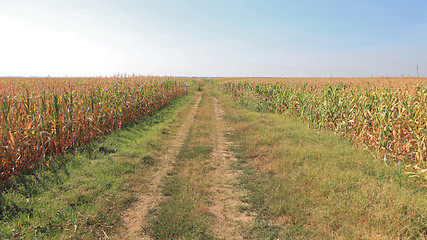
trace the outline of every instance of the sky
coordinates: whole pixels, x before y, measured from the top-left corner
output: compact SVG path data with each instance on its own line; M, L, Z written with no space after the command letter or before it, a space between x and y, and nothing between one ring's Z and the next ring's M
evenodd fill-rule
M423 0L261 0L45 0L0 0L0 76L111 76L117 74L130 74L163 76L252 77L322 77L417 76L417 64L421 75L427 74L427 1Z

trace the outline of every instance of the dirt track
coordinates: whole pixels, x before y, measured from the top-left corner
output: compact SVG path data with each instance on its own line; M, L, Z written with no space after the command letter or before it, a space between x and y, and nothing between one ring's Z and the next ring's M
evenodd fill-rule
M215 129L213 136L212 142L216 143L212 156L211 163L216 169L211 177L211 185L212 196L211 200L212 204L209 206L209 210L215 217L215 224L212 229L216 237L223 239L242 239L238 230L239 224L248 222L253 218L246 213L238 211L239 207L243 207L247 205L242 200L246 194L243 190L236 188L237 179L236 178L239 173L232 168L232 163L236 160L230 152L228 148L232 143L225 138L225 134L230 130L226 125L223 119L224 113L218 100L214 97L212 97L214 101Z
M243 190L237 188L237 177L240 173L233 168L232 164L236 160L229 150L231 143L224 136L231 130L227 127L223 118L224 114L219 101L209 93L202 92L198 97L182 126L180 126L176 134L173 136L168 149L162 157L156 171L148 174L147 184L141 188L135 190L138 199L134 206L126 211L123 218L125 228L120 233L116 239L150 239L150 236L141 234L142 227L145 223L145 219L149 210L157 207L164 198L161 192L162 186L162 180L172 168L195 120L203 93L205 100L210 101L208 113L213 120L214 125L209 135L213 150L210 156L207 160L214 170L209 173L206 177L209 181L209 202L208 211L211 215L214 223L211 227L212 232L215 238L222 239L242 239L239 232L239 226L252 220L252 216L245 212L240 212L238 208L243 209L247 207L242 200L246 194Z
M165 155L161 157L160 164L157 171L152 174L147 185L146 185L144 190L136 195L138 199L134 206L125 212L123 220L125 228L121 232L117 239L150 239L149 236L141 236L141 229L144 223L144 219L147 214L149 209L153 208L158 205L162 198L161 187L161 181L166 176L167 172L171 170L176 159L176 156L179 152L186 138L194 120L194 117L197 112L201 98L200 94L188 115L187 119L170 142L170 147Z

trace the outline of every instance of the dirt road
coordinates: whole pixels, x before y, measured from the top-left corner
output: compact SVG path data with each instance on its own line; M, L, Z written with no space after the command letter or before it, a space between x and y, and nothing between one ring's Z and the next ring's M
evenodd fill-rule
M215 223L212 227L215 236L221 239L241 239L238 229L239 224L245 223L249 222L252 218L247 212L239 212L238 209L247 205L242 200L246 194L243 190L236 187L239 172L232 168L232 164L236 160L232 153L228 150L232 143L226 140L225 136L230 130L230 129L223 120L224 113L219 102L215 97L211 96L214 103L214 108L215 126L211 141L215 143L213 154L212 152L211 164L216 169L211 176L211 188L212 192L211 199L212 203L209 207L209 211L215 216Z
M225 136L230 130L223 119L224 113L218 100L208 92L201 92L188 114L185 121L171 139L169 148L161 158L160 164L147 180L147 184L139 189L135 189L138 200L131 208L126 211L123 220L125 227L121 232L117 239L150 239L150 237L141 232L142 227L145 223L147 215L150 209L155 209L166 197L162 195L162 181L173 168L178 155L182 149L189 134L191 128L199 124L195 124L195 116L201 111L204 119L211 119L208 136L212 151L204 160L213 170L204 176L199 176L205 179L209 183L207 187L208 197L209 201L207 211L210 216L212 225L210 230L214 238L221 239L242 239L238 230L240 224L248 223L253 218L246 212L238 211L247 205L241 200L245 198L246 193L237 187L237 177L239 173L237 170L233 169L232 165L235 159L229 150L232 143L228 141ZM202 97L207 102L202 106L203 110L199 110ZM197 128L192 130L197 133ZM194 146L186 146L187 149ZM181 169L181 173L187 169ZM190 141L188 144L195 144ZM187 163L186 168L190 167Z
M171 170L172 166L176 159L176 156L179 152L188 134L190 128L194 120L194 117L198 109L201 98L200 94L188 115L184 123L170 142L170 146L166 153L161 157L161 161L156 172L154 172L146 185L137 195L138 200L134 205L134 207L128 209L124 215L123 221L125 226L120 235L117 239L150 239L149 236L143 236L141 233L141 229L144 223L144 219L149 209L156 207L162 198L161 189L161 180L165 177L167 172Z

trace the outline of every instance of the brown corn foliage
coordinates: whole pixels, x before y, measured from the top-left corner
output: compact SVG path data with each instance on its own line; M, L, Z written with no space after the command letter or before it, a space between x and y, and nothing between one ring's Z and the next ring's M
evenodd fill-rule
M110 78L0 78L0 183L5 182L10 176L22 173L44 159L47 155L56 154L94 140L139 118L163 107L177 97L188 92L183 83L176 79L147 77L114 77Z

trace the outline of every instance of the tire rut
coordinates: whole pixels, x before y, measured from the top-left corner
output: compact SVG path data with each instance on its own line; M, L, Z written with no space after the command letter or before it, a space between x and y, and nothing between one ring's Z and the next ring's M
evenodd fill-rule
M248 195L245 191L236 187L238 182L237 177L241 173L231 167L236 160L232 153L228 149L233 144L224 137L231 129L228 127L223 119L224 113L218 100L212 96L214 101L215 131L213 134L213 142L215 142L211 163L215 170L211 177L211 203L208 210L215 216L215 224L211 227L216 238L223 239L243 239L238 230L241 224L246 224L253 220L253 214L246 212L240 212L239 208L247 208L248 204L241 200Z

